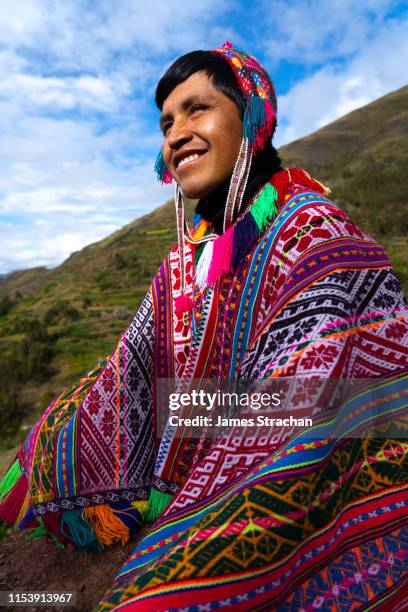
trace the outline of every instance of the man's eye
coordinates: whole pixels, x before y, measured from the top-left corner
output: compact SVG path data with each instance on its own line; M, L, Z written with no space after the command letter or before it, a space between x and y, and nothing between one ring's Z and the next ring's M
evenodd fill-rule
M168 122L162 126L162 129L163 135L167 135L166 134L171 127L172 127L172 123L170 122Z
M194 112L202 110L206 110L207 107L203 104L196 104L191 107L191 112Z

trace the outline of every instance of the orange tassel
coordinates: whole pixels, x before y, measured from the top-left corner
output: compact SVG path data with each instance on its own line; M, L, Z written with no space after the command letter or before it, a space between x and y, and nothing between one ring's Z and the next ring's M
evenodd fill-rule
M84 510L84 516L88 521L94 530L97 538L103 546L109 546L115 542L119 541L123 544L127 542L130 536L128 527L116 516L112 508L107 504L102 504L97 506L89 507Z
M202 219L199 224L196 230L191 237L195 240L200 240L204 235L210 225L210 222L204 219Z

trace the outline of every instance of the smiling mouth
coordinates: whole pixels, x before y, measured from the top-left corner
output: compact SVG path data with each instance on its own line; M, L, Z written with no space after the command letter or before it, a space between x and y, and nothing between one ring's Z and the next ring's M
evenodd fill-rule
M194 153L185 157L178 162L176 167L177 171L184 167L193 163L198 159L202 157L207 153L205 152L201 153Z

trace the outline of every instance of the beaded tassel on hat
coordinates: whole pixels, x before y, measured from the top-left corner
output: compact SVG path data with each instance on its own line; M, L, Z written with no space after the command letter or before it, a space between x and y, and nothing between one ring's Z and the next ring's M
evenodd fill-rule
M243 197L247 183L252 161L252 152L247 140L243 139L231 179L227 198L223 224L223 231L225 232L232 224L236 215L241 209Z
M276 125L276 116L277 108L275 90L268 74L259 62L254 57L242 50L234 47L231 42L227 41L219 48L212 51L224 58L230 66L237 80L238 85L247 102L243 118L243 137L249 144L254 155L263 149L267 141L272 138Z

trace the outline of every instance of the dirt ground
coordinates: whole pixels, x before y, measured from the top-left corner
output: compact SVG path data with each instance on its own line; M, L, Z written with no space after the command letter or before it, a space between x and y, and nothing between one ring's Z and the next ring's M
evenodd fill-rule
M65 545L64 549L58 549L54 543L41 538L33 540L27 539L27 532L13 533L0 543L0 591L26 591L76 592L76 605L71 607L30 606L26 607L1 607L5 611L14 609L20 612L55 612L61 610L80 612L91 612L113 580L117 572L135 547L137 539L124 545L117 545L100 553L77 550L73 545Z

